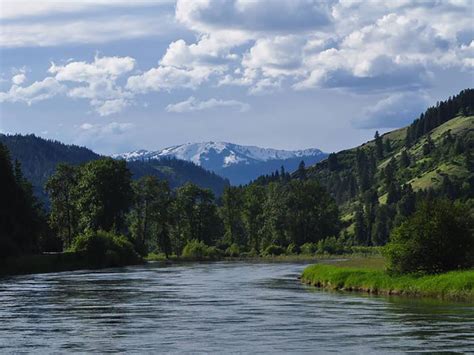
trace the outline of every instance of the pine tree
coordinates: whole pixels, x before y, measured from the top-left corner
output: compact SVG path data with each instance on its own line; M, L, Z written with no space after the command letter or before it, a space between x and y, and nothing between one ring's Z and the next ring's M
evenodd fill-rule
M382 160L384 156L384 148L382 139L380 136L378 131L376 131L375 134L374 138L375 138L376 156L378 160Z
M403 168L407 168L410 164L410 158L406 149L403 149L400 156L400 167Z
M305 165L305 162L302 160L298 166L297 175L300 180L306 180L307 177Z

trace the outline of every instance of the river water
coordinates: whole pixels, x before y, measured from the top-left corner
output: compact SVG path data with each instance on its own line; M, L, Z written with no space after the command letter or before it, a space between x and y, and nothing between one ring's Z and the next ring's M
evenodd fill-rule
M144 353L170 352L207 353L257 353L261 352L282 353L325 353L335 351L346 353L394 353L428 351L474 352L474 305L392 297L380 297L318 290L301 284L297 279L305 265L296 263L222 263L176 265L165 267L155 264L97 271L81 271L19 276L0 279L0 353L13 352L62 353L66 352L97 353L111 352Z

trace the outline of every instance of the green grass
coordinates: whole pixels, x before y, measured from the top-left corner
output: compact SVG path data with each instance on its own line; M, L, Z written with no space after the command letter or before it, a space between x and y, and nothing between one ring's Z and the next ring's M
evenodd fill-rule
M347 267L335 265L330 265L316 264L308 267L304 270L301 278L303 282L315 286L336 290L359 291L376 294L399 295L431 297L446 299L450 299L474 301L474 270L456 271L436 275L418 276L410 275L392 276L381 270L376 267Z

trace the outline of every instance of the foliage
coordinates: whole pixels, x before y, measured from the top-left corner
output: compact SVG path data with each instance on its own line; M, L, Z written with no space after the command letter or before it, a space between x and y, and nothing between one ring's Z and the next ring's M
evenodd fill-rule
M39 242L41 235L47 233L44 216L40 205L34 196L31 185L24 177L19 163L15 161L15 167L11 162L8 150L4 145L0 143L0 254L0 260L9 256L14 256L22 254L30 254L38 252L40 248Z
M129 228L137 250L140 254L144 255L148 254L150 250L159 250L167 256L171 253L171 242L170 231L172 222L171 219L171 206L173 198L167 181L160 181L152 176L146 176L133 183L133 188L135 197L133 206L127 218Z
M136 263L140 261L138 254L135 251L132 243L123 235L117 235L111 232L99 230L97 231L88 231L78 236L74 241L71 248L71 251L80 253L82 255L86 258L89 265L98 267L111 266L118 266Z
M317 253L320 254L325 254L338 255L343 254L348 251L342 242L342 240L337 238L333 236L319 241L317 244Z
M192 239L185 246L182 253L182 257L187 259L198 260L213 260L218 259L221 255L220 251L215 247L210 247L203 242L196 239Z
M474 266L474 238L473 233L474 221L465 207L459 203L454 204L448 200L434 200L422 203L415 213L399 227L394 230L390 240L385 249L385 254L389 262L389 270L398 273L410 273L415 272L436 273Z
M265 256L277 256L281 255L285 253L285 249L279 245L271 244L263 251L262 255Z
M305 243L300 247L301 254L307 255L311 255L315 254L318 248L318 247L316 243L307 243L309 242Z
M232 257L236 257L240 256L240 250L239 246L235 243L234 243L226 249L225 254L227 256Z

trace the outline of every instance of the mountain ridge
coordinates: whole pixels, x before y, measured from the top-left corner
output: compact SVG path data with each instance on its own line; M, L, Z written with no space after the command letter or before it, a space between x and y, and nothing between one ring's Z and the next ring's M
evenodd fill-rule
M229 179L234 184L244 184L263 174L270 173L278 169L282 166L289 171L295 170L300 161L303 160L310 165L315 163L327 157L327 154L316 148L311 148L299 150L288 150L241 145L233 143L208 141L200 143L187 143L168 147L161 150L151 151L142 149L120 154L113 155L114 158L123 159L130 161L144 161L171 157L192 162Z

